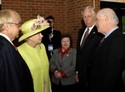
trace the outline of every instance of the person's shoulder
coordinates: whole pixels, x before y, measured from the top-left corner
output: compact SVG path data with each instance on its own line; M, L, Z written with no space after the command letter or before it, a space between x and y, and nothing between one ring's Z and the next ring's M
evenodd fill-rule
M44 48L45 48L45 45L42 43L40 43L40 46Z
M94 34L100 37L104 37L104 35L102 33L98 32L98 30L96 26L94 26L92 30L94 31L92 31L93 33Z
M6 47L11 46L8 44L12 44L4 37L0 36L0 47Z
M54 54L59 53L59 49L54 49L53 52Z
M4 43L2 39L0 39L0 50L4 47L7 45L4 46Z
M74 51L76 51L76 48L71 47L70 49Z
M76 53L76 49L74 48L70 48L70 50L72 53Z
M62 33L58 30L54 30L54 32L58 33Z
M99 33L97 28L94 24L94 26L91 30L93 31L91 32L98 33Z
M8 41L2 38L0 38L0 52L3 52L0 54L6 53L10 50L12 46L9 45L12 44Z
M78 28L78 33L80 33L84 31L86 29L84 28L80 28L79 30Z
M97 28L94 24L94 27L92 29L97 31Z
M0 46L3 46L4 42L3 44L3 39L0 39Z
M50 27L46 29L41 31L41 32L44 36L44 34L49 34L51 29Z

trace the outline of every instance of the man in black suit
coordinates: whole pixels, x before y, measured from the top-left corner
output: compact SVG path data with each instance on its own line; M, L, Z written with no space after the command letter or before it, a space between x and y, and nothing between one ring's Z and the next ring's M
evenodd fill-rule
M103 42L101 42L93 58L94 63L92 68L91 70L89 84L90 84L89 89L90 92L95 92L93 91L100 92L124 92L125 90L125 89L123 86L122 77L122 73L125 68L125 39L122 33L122 32L117 25L118 25L119 21L117 16L115 12L111 9L109 8L105 8L101 10L97 13L97 21L96 26L97 24L98 32L104 34L104 38Z
M17 36L18 38L19 32L19 24L21 20L20 16L16 11L8 9L4 10L1 10L0 13L0 92L34 92L32 78L29 70L25 62L20 55L16 49L13 43L12 42Z
M54 49L56 49L60 47L61 37L61 32L56 30L54 30L54 17L52 16L48 16L46 19L50 25L50 28L46 29L47 30L42 31L43 38L42 39L42 43L45 45L47 53L49 59L49 61L51 57L53 53L52 53Z
M78 34L77 49L77 53L76 68L76 73L78 73L78 77L77 75L76 78L79 83L80 88L81 92L85 92L87 90L89 83L88 85L89 75L90 72L93 62L94 61L90 61L90 60L92 56L96 50L100 41L103 36L103 35L97 32L97 29L95 25L96 15L95 11L94 11L93 7L89 6L86 6L81 13L84 21L85 27L85 28L80 29Z

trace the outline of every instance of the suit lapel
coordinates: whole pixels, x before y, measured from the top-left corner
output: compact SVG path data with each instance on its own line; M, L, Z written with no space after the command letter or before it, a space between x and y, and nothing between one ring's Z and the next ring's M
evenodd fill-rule
M91 31L87 38L86 39L86 40L83 47L83 49L85 45L86 47L87 42L88 44L90 40L96 35L97 31L96 27L94 25L94 27Z
M122 36L122 34L119 29L114 30L104 41L103 41L100 45L98 49L103 48L103 46L107 45L112 39L117 37Z
M68 60L70 55L71 55L72 49L71 50L70 48L69 53L65 54L63 58L59 58L61 62L59 63L64 64L67 60L68 62L67 58ZM62 54L58 54L60 55ZM60 57L62 56L58 56Z

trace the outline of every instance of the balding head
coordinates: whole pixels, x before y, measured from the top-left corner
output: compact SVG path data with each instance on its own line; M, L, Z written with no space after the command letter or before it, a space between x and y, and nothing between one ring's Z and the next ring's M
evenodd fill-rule
M116 14L112 9L108 8L105 8L101 10L96 14L98 14L103 17L106 18L104 17L109 17L110 21L109 22L117 25L119 22L118 18Z
M116 14L112 9L108 8L103 8L105 9L101 9L97 14L96 18L97 20L96 25L98 29L98 31L104 34L104 35L111 30L116 27L117 27L117 26L119 22L118 18Z

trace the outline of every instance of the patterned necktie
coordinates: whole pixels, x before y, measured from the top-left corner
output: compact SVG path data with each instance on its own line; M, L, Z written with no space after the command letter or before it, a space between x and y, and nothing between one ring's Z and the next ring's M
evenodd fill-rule
M101 42L102 44L105 39L105 37L103 37L100 42L99 45L100 46L101 44Z
M89 33L89 28L88 28L84 35L82 42L80 47L84 47L83 46L87 37Z

